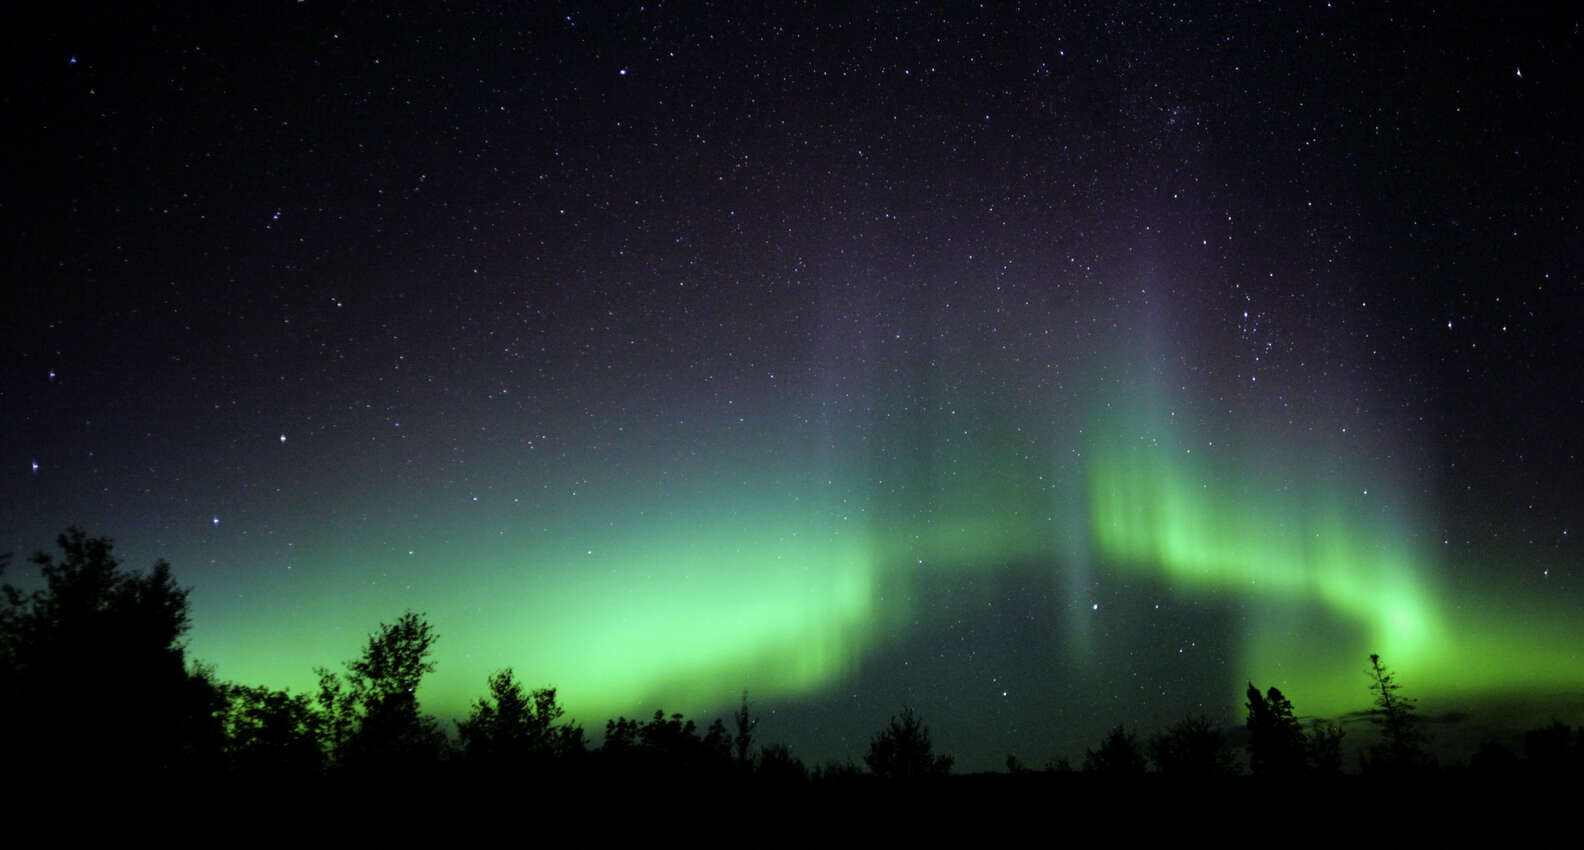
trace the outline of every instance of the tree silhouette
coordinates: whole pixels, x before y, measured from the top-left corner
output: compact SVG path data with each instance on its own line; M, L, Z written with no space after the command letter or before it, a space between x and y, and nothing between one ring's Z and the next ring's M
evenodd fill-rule
M0 679L5 695L0 701L0 724L14 733L9 759L46 783L62 776L77 782L83 775L152 777L196 770L212 763L219 753L221 696L206 673L188 670L182 640L189 626L188 591L175 583L169 563L158 560L147 575L124 571L108 538L90 538L74 527L58 537L60 558L40 552L31 559L40 569L45 586L28 594L7 583L0 621Z
M490 696L476 702L468 719L456 722L466 756L482 766L493 767L512 766L522 768L582 752L584 747L583 728L571 723L557 725L564 715L564 709L556 703L556 688L540 688L528 694L516 680L512 669L508 668L489 677Z
M894 716L886 728L879 731L872 739L864 761L875 775L895 779L908 779L944 776L950 773L954 759L947 755L935 755L929 730L910 707L904 707L900 716Z
M1142 775L1146 769L1146 760L1135 735L1128 733L1123 725L1119 725L1110 731L1102 742L1099 749L1086 751L1083 767L1085 773L1116 777L1128 777Z
M637 720L619 717L607 721L601 752L611 756L620 756L639 747L638 735L641 725Z
M1341 745L1345 732L1335 723L1315 719L1311 725L1310 731L1305 741L1305 749L1309 767L1314 774L1325 776L1334 776L1341 773L1342 750Z
M678 712L669 716L657 709L651 719L644 723L622 717L607 721L605 739L599 752L604 768L614 773L647 776L662 773L693 778L708 776L724 776L732 762L731 739L722 720L716 718L700 737L696 723Z
M1171 776L1201 778L1233 776L1239 772L1237 763L1223 733L1204 716L1184 718L1168 730L1152 737L1148 745L1149 755L1160 773Z
M1249 682L1247 692L1247 712L1246 727L1249 733L1248 748L1251 772L1258 776L1293 776L1304 771L1306 763L1306 750L1304 733L1295 716L1292 704L1278 688L1271 687L1263 697L1253 684Z
M1370 688L1375 694L1375 706L1371 711L1371 719L1381 730L1382 740L1373 746L1363 755L1362 766L1365 770L1390 772L1419 769L1429 766L1429 757L1424 748L1424 736L1418 727L1414 700L1397 694L1401 686L1396 680L1396 673L1391 671L1381 662L1379 654L1371 654L1370 659L1371 665L1367 672L1371 679Z
M783 744L773 744L761 748L757 761L757 773L761 781L778 784L800 783L808 779L808 770L802 761L793 754L788 746Z
M738 763L745 766L749 763L753 737L753 730L757 723L757 719L751 716L748 700L748 693L745 689L742 694L740 709L733 716L736 734L733 739L734 754Z
M246 781L278 788L291 786L317 776L323 767L322 719L308 696L260 687L225 685L226 706L223 717L228 765L232 774Z
M446 746L446 739L434 718L419 713L416 692L423 676L435 668L428 658L437 636L421 615L408 611L393 624L381 623L358 659L346 663L347 673L339 675L321 667L319 701L338 767L391 775L435 762Z
M1559 784L1579 778L1580 768L1584 766L1584 729L1576 731L1555 718L1550 725L1526 731L1523 735L1522 744L1525 766L1531 776Z

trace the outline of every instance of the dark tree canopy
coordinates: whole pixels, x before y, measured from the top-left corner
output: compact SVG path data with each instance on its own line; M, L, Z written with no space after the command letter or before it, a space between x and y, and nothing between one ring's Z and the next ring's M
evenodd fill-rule
M864 761L875 775L888 778L906 779L944 776L950 773L954 761L951 756L934 754L930 732L911 708L904 707L900 716L893 717L887 727L879 731L872 739Z
M223 687L227 699L223 717L228 765L232 774L246 781L279 787L317 777L325 764L322 737L323 719L308 696L270 688L227 685Z
M188 670L182 639L189 626L188 591L175 583L169 563L158 561L147 575L124 570L108 538L90 538L74 527L58 537L60 557L40 552L31 559L40 568L44 586L29 593L7 584L4 589L4 613L0 617L0 674L7 696L0 704L5 729L26 729L11 757L47 774L76 775L86 762L102 772L118 770L163 773L195 767L218 750L220 696L208 676Z
M572 723L560 724L565 711L556 701L556 688L541 688L528 693L516 679L512 670L508 668L489 677L490 696L476 701L468 719L456 723L464 751L470 758L502 766L530 767L548 760L581 753L584 748L584 734L582 728Z
M725 775L732 764L731 755L732 740L722 720L714 720L700 737L696 722L677 712L669 716L657 709L651 719L644 723L623 717L607 721L605 739L599 752L604 767L609 771L641 775L664 774L694 778Z

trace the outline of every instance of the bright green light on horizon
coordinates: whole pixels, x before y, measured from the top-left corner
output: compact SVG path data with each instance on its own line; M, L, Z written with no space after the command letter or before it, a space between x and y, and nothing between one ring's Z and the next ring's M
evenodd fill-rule
M812 692L851 671L883 618L876 595L875 568L865 533L814 524L797 526L767 515L739 522L729 531L639 530L586 551L539 550L518 553L490 567L496 576L490 597L462 617L494 624L486 633L459 634L454 649L474 657L499 657L535 682L554 683L580 716L601 717L633 712L638 705L715 705L743 686L766 696Z
M337 669L362 648L363 635L409 608L423 613L436 627L435 670L420 691L427 709L443 717L466 715L470 702L485 692L487 676L508 665L529 687L555 686L570 715L596 728L606 718L661 709L691 711L727 706L744 687L759 697L798 696L836 686L893 627L898 603L885 599L881 552L862 514L836 499L816 499L804 482L727 485L715 479L706 490L652 498L640 512L608 504L599 509L542 512L539 526L504 536L468 533L461 522L415 532L438 541L405 560L381 548L323 547L322 562L299 561L298 570L324 577L309 592L265 606L230 603L211 628L203 622L211 608L200 606L192 650L227 678L312 693L316 665ZM292 611L284 623L275 611Z

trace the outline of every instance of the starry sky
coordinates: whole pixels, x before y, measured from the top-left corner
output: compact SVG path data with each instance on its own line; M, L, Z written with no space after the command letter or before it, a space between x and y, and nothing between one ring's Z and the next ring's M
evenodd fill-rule
M1148 732L1194 712L1237 723L1245 682L1282 687L1301 713L1333 717L1367 707L1366 655L1378 651L1424 708L1479 727L1580 708L1584 681L1581 233L1580 18L1352 3L858 4L451 4L442 10L308 1L237 13L173 3L157 14L62 5L48 24L7 37L4 345L0 550L32 553L70 524L113 539L131 567L167 558L193 594L189 653L229 680L304 690L405 609L425 612L441 636L424 706L453 717L506 665L530 686L552 685L585 726L665 708L713 718L750 691L762 734L810 759L861 757L869 735L905 704L916 707L963 770L1078 755L1118 721Z

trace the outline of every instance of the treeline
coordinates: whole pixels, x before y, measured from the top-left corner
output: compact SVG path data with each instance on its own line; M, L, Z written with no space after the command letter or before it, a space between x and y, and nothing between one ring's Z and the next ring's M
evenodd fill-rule
M907 708L872 736L861 767L849 762L806 765L785 746L760 742L747 693L733 716L703 726L679 714L608 720L599 746L563 711L554 688L527 689L509 668L496 673L451 737L438 719L423 712L416 697L438 636L421 615L410 612L376 629L359 655L336 670L322 668L313 694L223 682L184 655L189 598L162 561L145 575L123 570L108 541L71 530L59 537L60 555L34 555L44 586L30 593L6 584L0 618L0 710L9 743L5 769L14 799L30 799L42 789L88 786L101 789L181 788L193 798L242 808L267 799L284 810L325 812L326 800L392 807L430 805L438 798L473 807L565 800L578 789L621 787L646 789L868 787L883 780L913 786L951 774L953 759L935 751L928 727ZM1245 753L1209 718L1191 717L1145 740L1118 725L1075 766L1063 758L1035 770L1008 755L1007 772L1015 776L1090 775L1097 782L1148 777L1227 780L1247 772L1257 778L1309 782L1343 774L1343 730L1327 722L1301 726L1292 704L1278 689L1247 686ZM1372 655L1368 670L1378 740L1361 750L1357 769L1368 776L1423 777L1439 771L1411 698L1403 696L1396 674ZM1526 734L1520 753L1490 741L1462 771L1487 777L1577 781L1584 763L1584 731L1558 723ZM663 807L664 796L640 798Z

